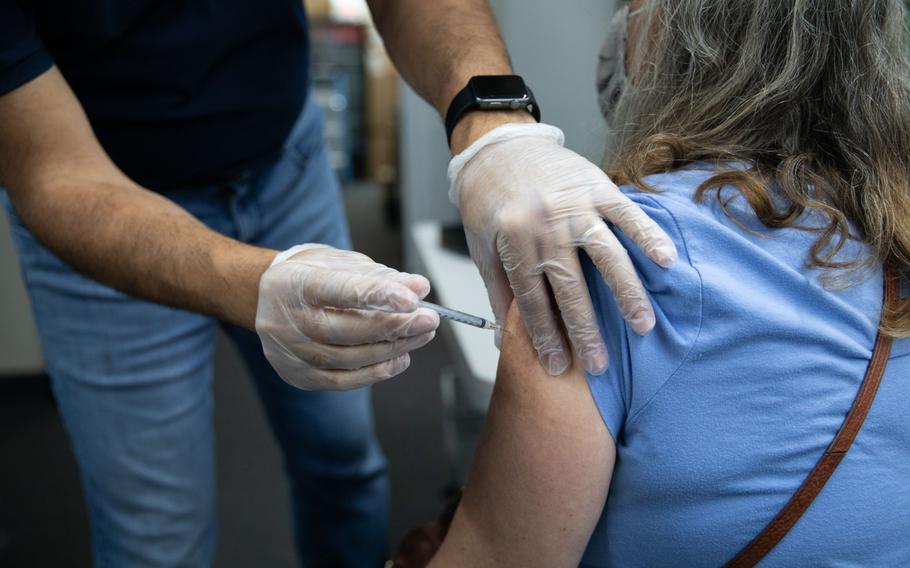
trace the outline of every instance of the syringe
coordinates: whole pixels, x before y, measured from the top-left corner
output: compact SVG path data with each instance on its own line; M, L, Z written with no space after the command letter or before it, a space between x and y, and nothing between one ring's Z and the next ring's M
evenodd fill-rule
M424 301L420 301L418 306L430 309L438 313L440 317L482 329L493 330L500 330L501 326L494 322L481 317L468 314L467 313L451 309L432 303Z

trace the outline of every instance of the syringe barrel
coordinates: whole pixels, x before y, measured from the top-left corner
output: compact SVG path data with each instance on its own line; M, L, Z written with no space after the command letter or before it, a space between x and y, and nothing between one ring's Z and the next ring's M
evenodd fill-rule
M486 329L496 329L495 324L483 318L424 301L420 301L418 306L430 309L438 313L440 317L475 327Z

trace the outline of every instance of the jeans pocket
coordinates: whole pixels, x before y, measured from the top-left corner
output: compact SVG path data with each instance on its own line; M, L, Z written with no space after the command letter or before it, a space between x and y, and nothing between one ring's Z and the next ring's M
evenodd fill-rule
M324 123L323 112L311 93L299 117L293 127L285 143L284 150L285 156L293 161L302 168L306 168L312 160L313 156L319 152L324 144Z

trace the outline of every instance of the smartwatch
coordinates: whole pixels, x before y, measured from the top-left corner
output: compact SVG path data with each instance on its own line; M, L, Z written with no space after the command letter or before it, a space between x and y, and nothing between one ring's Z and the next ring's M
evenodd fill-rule
M447 139L450 147L452 133L460 120L467 112L475 110L515 110L524 108L529 111L536 121L540 122L540 111L532 92L526 85L522 77L515 75L496 75L494 76L475 76L471 78L466 87L455 96L447 111L445 123Z

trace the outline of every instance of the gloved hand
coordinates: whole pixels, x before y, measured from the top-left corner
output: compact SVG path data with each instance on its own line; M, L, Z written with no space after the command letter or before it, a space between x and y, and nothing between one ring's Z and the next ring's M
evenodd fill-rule
M607 367L607 355L578 258L578 247L584 248L612 290L620 310L637 334L646 334L655 324L653 309L627 253L603 220L607 219L625 233L654 261L667 268L678 258L675 246L665 233L609 180L601 169L563 146L563 134L558 128L543 124L506 124L490 131L449 162L450 199L460 209L471 254L483 277L496 319L503 322L513 295L544 368L555 376L567 370L571 359L563 329L588 372L599 373Z
M267 359L284 381L305 390L347 390L368 385L394 376L404 371L410 364L409 352L432 341L440 319L434 311L416 306L418 301L429 293L430 284L423 276L402 273L375 262L363 254L320 245L299 245L279 254L261 277L255 325Z

